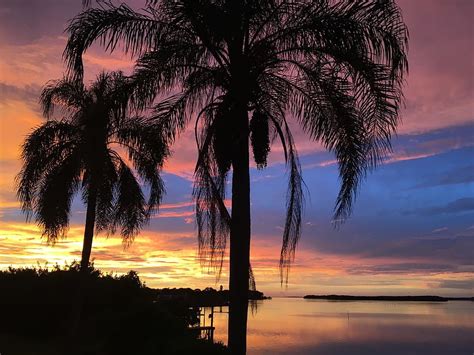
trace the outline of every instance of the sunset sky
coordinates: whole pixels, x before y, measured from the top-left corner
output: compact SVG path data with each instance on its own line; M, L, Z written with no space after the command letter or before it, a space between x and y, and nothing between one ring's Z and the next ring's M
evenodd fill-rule
M309 190L303 222L303 232L287 287L281 287L278 265L285 205L286 177L280 146L274 146L269 167L261 172L252 167L252 261L258 289L270 295L334 294L413 294L474 295L474 153L473 30L474 0L398 0L410 33L409 65L410 69L405 90L406 106L402 111L403 123L393 141L394 151L384 166L368 176L361 189L352 217L338 229L334 229L331 219L339 184L334 157L308 138L295 126L304 179ZM81 10L81 0L0 0L0 267L62 264L80 258L85 209L79 198L75 200L67 239L60 241L53 247L46 244L34 222L26 223L16 199L14 177L20 171L19 151L26 134L44 121L39 111L38 96L42 86L50 79L60 78L64 70L62 54L66 41L64 30L68 21ZM96 236L92 253L96 266L106 271L125 272L133 268L151 287L201 287L227 285L226 267L219 281L196 261L197 240L191 196L192 176L196 153L192 131L187 131L173 147L174 154L166 164L164 176L167 194L159 213L136 239L131 247L124 251L119 237ZM118 53L108 54L97 45L85 54L86 79L90 80L101 70L130 70L134 62ZM128 1L132 7L142 7L142 1Z

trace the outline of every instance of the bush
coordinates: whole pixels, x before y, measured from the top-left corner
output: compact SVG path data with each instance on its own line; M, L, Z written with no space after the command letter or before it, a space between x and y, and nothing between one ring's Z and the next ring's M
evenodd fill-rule
M186 305L175 300L157 300L156 292L146 287L134 271L120 276L102 273L91 265L86 276L81 276L77 262L62 268L56 265L51 271L43 267L33 268L10 268L5 271L0 271L0 298L1 312L0 333L16 339L20 338L22 342L52 343L61 348L69 348L68 353L111 355L131 354L144 355L171 354L225 354L225 347L196 339L196 335L189 331L188 326L198 321L198 315ZM74 312L78 299L82 299L80 323L74 327ZM71 348L71 336L75 345ZM12 351L8 354L16 355Z

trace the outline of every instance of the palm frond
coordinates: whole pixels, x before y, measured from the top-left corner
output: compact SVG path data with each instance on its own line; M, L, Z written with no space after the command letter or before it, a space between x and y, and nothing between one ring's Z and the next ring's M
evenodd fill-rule
M117 199L116 199L113 223L115 228L119 227L125 247L129 245L133 242L134 238L139 231L148 221L148 214L146 208L146 201L140 186L130 168L116 155L115 157L118 161Z
M148 12L144 14L136 12L126 5L115 6L111 3L101 4L101 8L91 8L87 9L78 15L71 21L66 30L69 34L68 42L63 55L66 61L69 72L74 76L81 79L83 75L83 69L82 56L95 40L100 40L107 50L114 51L118 44L122 44L125 52L134 56L141 53L145 50L154 48L159 43L163 26L156 17L153 8L147 8Z
M205 50L202 45L191 43L173 41L170 43L163 43L158 49L146 53L138 59L132 78L132 84L134 88L132 100L137 108L143 109L152 103L158 93L162 95L175 91L180 87L183 91L195 92L194 97L198 98L197 92L205 89L211 86L222 86L228 79L227 74L217 67L208 65L209 55Z
M45 117L49 118L53 115L55 107L59 105L62 110L79 110L84 104L84 89L82 85L75 81L68 80L66 77L60 80L54 80L47 83L41 92L40 103Z
M78 147L75 138L77 131L74 127L65 122L49 121L28 135L22 147L22 153L21 157L23 162L22 169L16 178L17 188L17 196L21 203L23 212L25 212L28 220L37 205L38 190L45 175L56 168L59 162L61 162L73 152Z
M35 201L34 207L36 220L43 232L43 236L46 236L48 243L54 244L59 238L64 237L69 225L69 216L72 199L79 187L81 167L78 151L76 150L62 161L58 161L44 177L41 181Z
M286 163L288 171L288 186L286 200L286 214L279 265L280 267L281 282L288 283L289 270L292 262L294 261L296 248L301 235L302 214L304 206L304 193L303 188L304 182L302 176L301 168L293 137L284 117L282 117L281 122L274 121L274 124L279 126L277 129L283 132L284 143L287 148L287 156Z
M106 155L105 159L101 160L101 165L100 176L96 178L97 192L95 227L96 232L106 232L109 236L116 232L114 221L115 206L117 197L117 188L119 176L115 162L115 154L109 150L108 154ZM87 196L84 196L83 200L87 203ZM88 192L89 188L83 191Z
M156 212L163 196L165 191L163 182L160 175L164 162L170 153L163 134L162 126L154 121L146 118L136 117L132 117L123 121L120 127L116 132L117 142L123 146L128 151L128 156L137 172L144 182L148 184L150 188L148 203L148 214Z
M196 205L196 222L198 229L198 241L200 260L204 264L215 268L219 277L222 268L223 257L225 252L227 240L230 232L230 225L231 217L224 203L226 195L226 183L228 170L222 170L215 155L214 146L212 143L216 129L216 122L219 122L213 118L220 107L217 105L209 105L201 112L204 118L200 133L196 132L196 137L199 155L194 174L195 178L193 191L193 195Z
M351 88L348 81L332 74L332 70L328 72L323 68L318 68L316 73L312 71L308 73L318 79L309 82L307 87L308 93L296 92L292 103L292 110L299 119L304 129L314 139L322 141L328 149L335 152L340 168L341 188L336 203L335 220L345 219L349 215L361 180L372 166L372 161L368 154L373 147L364 126L364 118L357 109L355 99L350 93Z

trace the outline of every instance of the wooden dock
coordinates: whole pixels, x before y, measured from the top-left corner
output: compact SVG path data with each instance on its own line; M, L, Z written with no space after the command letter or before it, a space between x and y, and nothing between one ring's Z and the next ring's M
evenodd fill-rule
M189 329L200 332L200 338L203 339L211 341L213 341L213 339L215 327L211 326L196 326L194 327L190 327Z
M213 306L209 307L199 307L199 326L190 327L191 330L200 331L200 338L208 340L213 342L215 329L214 324L214 308L217 306ZM210 325L206 325L206 319L210 319ZM206 314L206 308L210 308L210 312ZM220 307L220 312L222 313L222 307Z

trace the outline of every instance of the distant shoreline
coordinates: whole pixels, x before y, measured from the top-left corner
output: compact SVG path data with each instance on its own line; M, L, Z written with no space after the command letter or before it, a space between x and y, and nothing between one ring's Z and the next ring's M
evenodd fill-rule
M437 302L460 301L474 301L474 297L452 297L430 296L360 296L338 295L307 295L302 298L307 299L318 299L340 301L409 301L432 302Z

